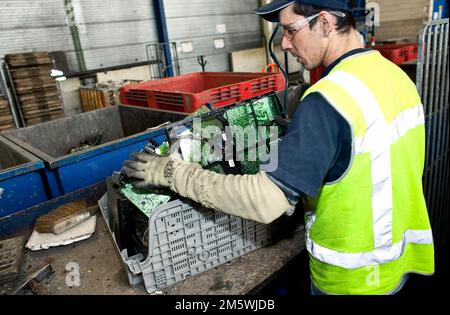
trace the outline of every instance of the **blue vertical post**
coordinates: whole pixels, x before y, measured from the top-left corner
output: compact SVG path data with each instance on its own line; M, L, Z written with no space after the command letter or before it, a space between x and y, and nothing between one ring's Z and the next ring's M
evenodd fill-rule
M155 13L155 17L158 35L159 43L163 43L164 51L164 55L166 60L167 74L170 77L174 75L172 64L171 49L168 35L167 28L165 13L163 0L153 0L154 7Z

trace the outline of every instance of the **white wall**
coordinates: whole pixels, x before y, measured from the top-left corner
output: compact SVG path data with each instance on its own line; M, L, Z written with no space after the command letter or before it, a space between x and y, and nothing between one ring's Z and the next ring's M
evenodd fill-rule
M419 35L420 30L423 29L423 23L428 20L430 8L430 0L398 0L394 1L390 0L375 0L380 6L380 26L376 28L376 38L378 41L383 40L390 40L416 42Z
M97 79L99 83L110 81L131 80L149 80L151 79L148 65L130 68L111 71L97 73Z

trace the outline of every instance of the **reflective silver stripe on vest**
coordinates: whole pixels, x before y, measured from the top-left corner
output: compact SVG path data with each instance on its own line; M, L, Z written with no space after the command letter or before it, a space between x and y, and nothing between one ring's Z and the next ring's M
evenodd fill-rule
M407 230L403 235L402 240L390 246L377 248L371 252L353 253L348 253L338 252L319 245L311 240L307 231L306 246L309 252L317 259L328 264L350 269L354 269L372 265L386 263L398 259L402 254L407 243L424 244L432 244L433 240L431 230ZM311 216L310 219L315 220Z
M390 143L394 143L398 140L410 130L424 123L424 114L423 107L421 104L414 107L408 109L402 112L397 116L395 120L388 125L390 131L391 139ZM365 137L357 137L355 140L355 154L363 153L368 151L364 150L364 146Z
M309 228L315 220L315 216L309 213L310 221L307 225L307 249L317 259L326 263L347 268L356 268L370 265L376 263L385 263L400 257L407 243L432 244L432 230L410 230L405 233L402 240L392 245L392 188L390 146L397 141L410 130L424 124L423 106L419 105L401 112L392 123L387 124L380 106L371 92L365 84L352 74L342 71L336 71L327 76L324 80L329 80L342 88L353 98L363 114L367 128L365 135L354 140L354 154L370 153L371 157L372 195L372 209L374 244L375 251L360 253L341 253L321 246L311 240L309 236Z

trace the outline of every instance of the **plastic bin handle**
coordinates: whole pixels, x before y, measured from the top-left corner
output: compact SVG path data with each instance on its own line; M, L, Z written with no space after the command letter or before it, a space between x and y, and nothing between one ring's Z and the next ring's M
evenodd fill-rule
M279 72L279 68L277 64L271 63L273 64L269 64L263 68L262 72L270 72L274 73Z

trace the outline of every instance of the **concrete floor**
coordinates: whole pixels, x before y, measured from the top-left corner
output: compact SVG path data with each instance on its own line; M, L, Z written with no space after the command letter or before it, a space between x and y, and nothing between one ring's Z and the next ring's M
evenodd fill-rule
M41 283L48 289L48 294L57 295L77 294L96 295L122 294L131 295L136 295L147 294L144 288L136 289L131 288L117 256L103 221L98 216L96 230L92 236L88 239L69 245L50 248L46 250L35 251L25 250L22 260L22 273L29 273L42 266L46 263L50 263L55 272ZM72 276L76 271L74 267L76 263L79 267L79 286L69 284L74 284L76 279ZM19 294L29 294L28 290L22 290ZM65 280L69 280L68 284Z
M303 240L299 238L290 240L286 239L275 244L250 253L231 262L218 267L164 290L164 294L248 294L305 296L309 294L309 285L307 255L302 249ZM71 245L61 246L39 251L24 250L21 265L21 274L28 274L47 263L51 264L55 272L42 282L50 295L148 295L144 287L132 288L129 284L106 228L104 221L98 216L96 230L90 238ZM436 274L432 277L426 277L413 275L399 295L417 295L438 294L441 286L448 277L447 268L443 266L442 261L449 261L447 257L438 261ZM71 285L70 281L75 271L71 268L76 263L79 267L79 285ZM223 280L221 288L215 288L218 277ZM32 294L30 290L26 289L19 292L19 294ZM265 278L273 278L262 287ZM254 279L249 275L253 272L258 279ZM245 285L238 286L241 278ZM5 290L7 286L0 286L0 290ZM232 284L229 289L226 284ZM257 264L263 260L264 264Z
M33 272L46 264L50 263L55 273L41 282L50 295L148 295L143 285L133 289L129 284L104 221L101 217L97 216L97 223L95 232L90 238L73 244L36 251L24 250L21 262L21 272L22 276ZM259 249L195 276L186 279L161 291L160 294L179 295L206 294L210 295L223 294L258 294L259 289L280 272L288 262L304 250L304 230L271 245ZM73 275L77 272L74 267L78 268L79 280L79 285L75 284ZM17 294L33 294L29 289L24 289ZM7 287L0 285L0 291L7 291Z

